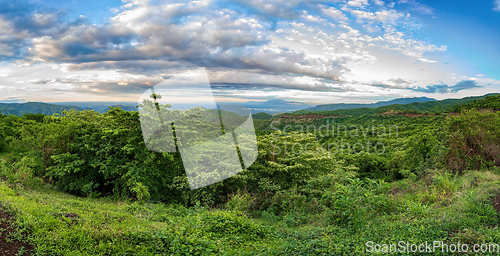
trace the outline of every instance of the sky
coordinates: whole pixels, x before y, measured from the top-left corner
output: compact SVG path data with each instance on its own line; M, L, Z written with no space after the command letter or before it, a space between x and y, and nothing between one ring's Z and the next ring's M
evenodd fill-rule
M217 102L240 102L279 99L310 104L335 103L367 103L404 97L457 98L500 92L500 0L465 1L411 0L308 0L212 0L202 1L106 0L66 1L58 0L6 1L0 0L0 102L137 101L144 92L155 85L182 73L205 69Z

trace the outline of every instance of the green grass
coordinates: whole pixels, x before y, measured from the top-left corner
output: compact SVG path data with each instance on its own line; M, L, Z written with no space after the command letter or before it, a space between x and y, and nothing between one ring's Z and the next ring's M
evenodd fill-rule
M266 226L257 224L235 212L213 210L211 211L201 207L188 209L177 205L147 204L108 201L103 199L78 198L70 195L49 190L14 190L3 184L0 186L1 196L1 203L16 214L19 232L30 232L29 241L37 245L37 252L50 255L149 255L198 253L202 254L219 253L223 250L231 251L229 244L233 243L241 247L248 246L251 250L253 246L266 245L266 240L261 239L269 233ZM220 237L220 231L225 231L231 234L227 237ZM221 247L220 244L227 244L227 248ZM257 239L259 243L252 243Z
M295 190L280 196L289 201L288 205L277 215L270 210L263 211L253 210L245 205L252 200L248 195L238 194L226 205L216 209L210 209L198 206L187 208L181 205L172 205L109 200L105 198L97 199L81 198L44 188L31 189L18 184L0 183L0 203L14 214L18 233L12 235L14 239L24 239L35 245L38 255L207 255L215 254L228 255L353 255L366 254L365 242L370 241L381 244L402 241L413 243L440 241L451 243L500 243L499 218L491 203L491 197L500 194L500 176L498 171L468 172L461 176L432 171L419 179L413 177L387 184L384 190L372 190L350 185L351 191L342 192L344 197L358 203L352 204L353 212L343 213L350 209L345 208L338 212L333 211L340 201L329 207L314 205L312 198L305 197ZM334 198L340 191L332 191L323 194L323 199L328 195ZM349 216L353 217L351 221L345 221ZM339 213L344 219L338 219Z

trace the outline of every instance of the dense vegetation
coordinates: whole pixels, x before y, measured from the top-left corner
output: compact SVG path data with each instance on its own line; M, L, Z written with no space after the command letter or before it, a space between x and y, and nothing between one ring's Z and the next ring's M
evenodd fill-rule
M463 110L476 109L500 110L500 94L496 94L498 95L494 95L488 96L483 100L478 99L466 104L460 105L455 106L453 110L455 112L462 112Z
M282 115L254 120L258 136L259 157L253 165L237 175L215 184L196 190L190 190L179 153L160 153L147 150L142 135L138 113L114 108L102 114L92 111L64 111L58 115L26 114L21 117L0 115L0 175L4 181L0 186L0 203L17 215L18 239L26 239L36 245L37 253L53 255L104 255L237 254L248 255L261 254L296 255L347 254L358 255L366 252L366 242L385 243L439 241L450 243L498 243L500 236L498 231L500 194L500 113L490 110L500 100L498 95L455 108L457 113L441 111L431 114L422 113L409 115L390 108L346 110Z

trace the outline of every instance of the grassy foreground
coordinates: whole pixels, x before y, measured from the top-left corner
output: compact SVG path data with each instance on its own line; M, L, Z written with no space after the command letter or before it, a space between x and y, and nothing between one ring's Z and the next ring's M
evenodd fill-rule
M314 206L293 194L283 196L288 206L279 217L268 211L259 211L251 208L252 200L245 193L237 194L221 208L213 209L161 204L82 198L44 188L31 189L19 184L0 183L0 204L14 214L17 231L11 239L23 239L35 246L37 255L206 255L215 254L238 255L353 255L366 254L368 240L378 244L389 244L403 241L416 244L435 241L442 241L450 244L459 242L463 244L500 243L499 216L495 204L500 192L500 175L498 171L476 171L457 176L435 172L429 173L424 179L416 180L413 176L377 188L378 193L368 190L359 190L355 186L347 187L349 191L344 191L342 198L358 206L357 210L342 216L353 221L333 221L340 216L326 208L315 211L311 210ZM433 254L448 254L440 251ZM346 212L353 209L344 208Z

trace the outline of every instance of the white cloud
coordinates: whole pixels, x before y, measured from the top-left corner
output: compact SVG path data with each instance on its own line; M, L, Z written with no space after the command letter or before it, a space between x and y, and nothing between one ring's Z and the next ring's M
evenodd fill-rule
M347 20L347 18L344 13L340 10L337 9L333 7L320 6L322 7L322 12L326 15L336 20Z
M208 73L209 78L212 85L221 86L232 86L236 84L253 87L272 87L287 88L301 90L323 91L338 83L326 82L321 78L306 76L285 76L278 74L258 74L247 71L231 70L226 70L222 71L218 70L209 70Z
M370 33L372 33L379 32L380 30L380 28L376 26L367 25L363 25L363 28Z
M24 45L24 39L29 36L28 32L16 30L13 24L0 16L0 58L2 57L6 58L15 57L19 51L19 47Z
M228 2L232 3L236 3L241 4L262 15L268 19L272 19L281 18L294 20L301 12L300 8L297 8L302 5L312 6L318 3L327 2L331 2L333 1L318 0L306 0L308 1L300 0L234 0ZM333 2L337 2L340 0L337 0Z
M319 80L340 81L353 65L374 63L375 59L365 48L371 46L397 49L408 56L422 59L423 53L433 48L418 48L418 43L405 38L404 34L393 31L382 37L370 37L347 25L345 13L335 8L319 5L324 14L341 21L335 31L327 31L309 26L310 22L326 22L322 18L302 10L300 22L278 22L276 31L271 31L269 22L259 16L247 15L228 9L212 8L208 5L174 4L156 6L146 2L133 2L115 15L108 26L81 25L67 30L56 38L47 36L33 38L34 47L30 50L34 58L48 62L59 61L72 63L69 69L119 68L127 72L140 74L165 69L202 66L212 70L228 70L230 73L221 73L214 82L222 84L251 84L300 90L331 90L335 87ZM365 29L377 32L381 29L372 23L391 24L403 15L393 10L384 10L372 12L343 8L359 19L371 22ZM91 85L103 84L102 92L112 93L121 84L141 84L132 80L112 79L113 80L89 81ZM353 1L350 6L366 6L368 1ZM359 90L353 84L339 90ZM276 10L271 6L263 6L268 11ZM297 79L298 75L315 79ZM289 6L297 6L292 0ZM252 75L248 75L248 70L252 70ZM142 87L128 87L135 89ZM91 86L92 90L98 88Z
M326 22L326 20L321 18L321 17L315 15L311 15L306 12L308 11L303 11L302 18L308 21L313 22Z
M188 3L157 4L157 1L133 0L114 10L110 22L99 25L82 22L60 26L54 22L58 17L45 13L28 20L45 29L43 33L17 30L11 21L0 16L0 55L15 58L17 46L4 38L18 39L20 43L29 41L29 48L25 48L20 62L49 64L62 63L53 71L43 75L35 75L24 78L12 75L18 81L1 79L2 85L13 90L8 97L21 97L20 91L27 90L33 95L44 90L60 93L65 90L70 93L86 95L106 95L115 97L119 94L128 95L141 90L183 69L206 67L211 75L211 81L222 86L254 86L261 89L270 88L277 90L264 95L275 96L284 90L290 98L312 98L325 99L341 92L343 100L352 95L370 96L395 94L395 90L402 90L408 86L403 81L410 81L423 87L447 78L429 70L442 65L436 53L446 50L446 46L437 46L413 37L412 30L407 28L408 19L404 12L392 9L394 1L386 4L381 0L354 0L341 4L342 8L330 7L331 1L267 0L235 0L230 6L225 0L195 1ZM18 69L24 73L32 73L34 65ZM403 3L413 8L420 7L407 0ZM247 95L256 94L247 90L239 93ZM234 4L245 7L233 9ZM19 81L23 81L25 88L20 87Z
M398 3L402 5L408 6L408 9L422 14L428 15L432 15L433 13L433 9L430 7L424 4L422 4L418 2L415 0L399 0Z
M423 58L418 59L419 61L429 63L436 63L439 61L432 60L425 58L421 57Z
M393 10L388 11L384 10L385 11L376 12L374 17L373 20L378 21L382 23L394 23L400 18L404 16L404 14L398 12Z
M362 22L366 20L371 21L382 23L394 23L399 19L403 17L405 15L394 10L388 10L390 11L385 10L373 12L364 11L360 10L353 10L349 8L344 8L342 9L349 12L353 15L358 19L358 22Z
M0 73L9 73L8 77L0 77L0 83L6 87L2 89L2 98L21 98L30 101L76 101L84 99L102 100L135 101L137 93L142 93L145 89L152 85L161 81L162 77L156 76L134 75L125 73L120 70L112 70L88 69L84 70L68 71L64 65L47 64L29 65L18 65L12 64L0 66Z
M352 0L347 3L350 6L354 7L358 7L362 8L369 4L368 1L369 0Z
M500 12L500 0L495 0L494 2L494 6L493 10L497 12Z
M32 40L34 46L30 50L34 60L41 60L46 62L59 61L74 63L82 63L72 66L76 68L95 67L119 67L122 62L126 67L132 61L136 61L135 67L140 70L142 65L152 66L144 61L164 61L177 62L179 67L188 67L203 66L208 68L249 69L265 73L282 73L283 77L290 74L320 77L335 80L346 70L343 63L347 57L341 54L327 58L314 55L310 49L303 49L306 44L313 44L311 36L297 38L303 33L315 33L314 29L301 23L302 32L284 27L283 33L274 33L266 22L228 9L209 8L205 6L196 8L188 5L174 4L163 6L151 6L145 2L133 3L111 19L111 24L107 26L84 25L70 29L58 37L37 37ZM298 40L302 44L295 46L280 45L277 41L281 35ZM305 21L318 22L325 20L303 11L302 19ZM184 13L182 23L171 17L180 13ZM314 41L314 45L323 49L325 45ZM200 10L204 15L199 15Z

